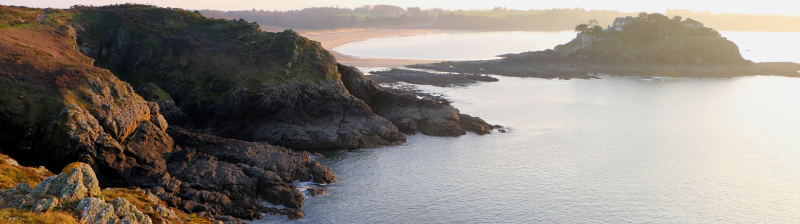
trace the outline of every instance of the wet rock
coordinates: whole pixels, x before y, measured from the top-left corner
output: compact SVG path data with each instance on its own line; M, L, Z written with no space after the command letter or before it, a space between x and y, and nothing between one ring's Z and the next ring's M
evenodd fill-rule
M393 69L384 71L377 71L371 72L373 75L369 77L376 82L383 84L389 84L401 82L423 85L430 85L442 87L459 86L465 86L478 83L479 82L496 82L500 80L490 76L473 74L453 73L435 73L423 71L394 68Z
M323 189L319 188L308 188L307 191L310 196L315 196L324 194L327 192Z
M45 199L41 199L35 202L31 208L31 211L36 212L44 212L53 210L54 208L58 206L59 200L55 198L49 198Z
M298 208L302 206L305 199L302 194L296 186L285 184L274 186L268 189L264 189L261 194L262 194L264 199L270 202L276 203L280 204L289 208Z
M460 124L465 130L473 132L480 135L486 134L490 134L491 130L502 128L501 126L491 125L486 122L482 119L478 117L473 117L469 115L465 114L460 114Z
M458 110L445 101L426 99L419 99L414 95L409 93L397 92L382 89L375 97L371 105L374 112L390 120L402 131L406 133L414 133L419 132L426 135L435 136L459 136L466 133L464 129L460 126L460 114Z

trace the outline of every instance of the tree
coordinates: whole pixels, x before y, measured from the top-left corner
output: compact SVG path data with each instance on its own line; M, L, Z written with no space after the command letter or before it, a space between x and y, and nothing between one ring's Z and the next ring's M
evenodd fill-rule
M644 12L640 12L642 13L639 13L637 18L644 19L647 17L648 13Z
M591 31L591 35L596 36L603 34L604 30L603 32L603 27L602 27L598 25L594 25L596 26L592 27Z
M679 21L678 22L682 21L682 17L680 16L675 16L674 15L673 20Z
M659 33L660 36L663 37L665 32L667 36L669 36L669 32L666 28L666 23L669 19L670 18L666 16L659 13L655 13L647 15L646 19L651 22L655 24L658 29ZM664 30L663 34L662 32L662 27Z
M575 30L576 32L585 33L586 29L587 30L589 26L588 24L580 24L576 26Z
M591 27L598 26L599 24L599 23L596 19L592 19L588 21L588 26Z

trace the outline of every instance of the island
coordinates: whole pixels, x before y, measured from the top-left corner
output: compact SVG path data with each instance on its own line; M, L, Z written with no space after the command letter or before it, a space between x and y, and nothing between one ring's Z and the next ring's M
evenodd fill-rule
M671 18L658 13L641 13L637 16L617 17L612 25L601 27L595 19L576 26L577 36L570 42L556 46L550 50L500 55L501 59L493 60L450 62L411 65L406 67L464 74L490 74L506 76L568 79L575 78L585 79L594 78L601 74L623 76L660 77L706 77L721 78L756 75L774 75L794 77L800 77L800 64L792 63L756 63L743 59L736 44L722 36L716 31L691 18L684 19L678 16Z

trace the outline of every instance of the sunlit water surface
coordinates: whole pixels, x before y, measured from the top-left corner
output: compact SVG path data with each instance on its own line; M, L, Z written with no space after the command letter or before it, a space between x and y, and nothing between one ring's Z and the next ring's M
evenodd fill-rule
M307 198L304 208L308 218L292 222L307 223L406 223L431 222L506 223L621 223L800 223L800 78L762 76L725 79L677 78L647 79L609 76L593 80L550 80L531 78L498 77L500 82L455 88L420 86L425 91L444 94L461 112L481 117L491 123L507 126L510 132L479 136L472 134L454 138L412 135L405 146L372 149L327 151L327 158L317 160L336 171L340 181L321 187L330 192L325 195ZM255 223L289 222L285 218L269 216ZM754 44L743 49L772 49L766 46Z
M458 32L446 32L435 34L431 34L372 39L345 45L333 49L342 54L365 58L425 59L436 60L474 60L495 59L502 54L551 49L556 45L568 42L576 36L575 32L569 31L548 32L544 31L519 31L481 32L462 31Z

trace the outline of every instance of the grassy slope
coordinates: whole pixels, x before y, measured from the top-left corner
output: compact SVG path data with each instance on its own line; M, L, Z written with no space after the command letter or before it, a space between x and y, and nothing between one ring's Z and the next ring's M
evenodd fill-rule
M10 148L21 147L21 139L32 131L28 128L47 123L62 109L71 102L87 108L93 107L82 96L81 90L87 90L87 80L98 78L109 81L111 75L106 70L97 68L91 65L92 59L81 54L74 49L74 36L69 27L61 22L70 15L58 10L40 10L39 14L49 16L42 22L23 24L17 16L17 22L3 21L4 28L0 28L0 64L0 129L4 129L0 137L0 143ZM0 11L22 11L15 14L31 14L32 9L0 6ZM15 13L3 13L3 18L12 18Z
M127 58L121 62L116 60L117 55L98 53L96 65L110 70L122 79L130 83L136 88L147 82L153 82L171 94L213 103L219 102L227 91L242 88L257 90L266 85L296 82L301 80L317 82L338 78L333 57L317 43L303 38L288 40L279 33L270 33L259 31L257 24L241 21L209 19L195 13L178 9L168 9L137 5L130 6L113 6L97 8L75 8L74 22L88 25L87 31L79 36L78 45L88 43L94 48L113 50L114 46L127 45ZM286 78L285 70L294 50L299 52L297 59L289 70L294 76ZM121 39L119 33L110 34L109 30L114 31L121 30L129 36Z

